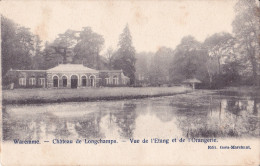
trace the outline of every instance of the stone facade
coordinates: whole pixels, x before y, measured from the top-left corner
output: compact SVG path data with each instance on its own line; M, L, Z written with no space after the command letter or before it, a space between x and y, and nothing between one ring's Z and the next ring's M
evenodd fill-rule
M62 64L48 70L10 70L8 73L9 76L13 78L13 82L16 87L27 87L50 88L86 88L91 87L112 86L125 86L129 84L129 78L125 76L121 70L100 70L100 71L88 68L82 65L76 64Z
M121 85L125 85L129 83L130 82L126 82L129 81L129 78L125 76L124 75L122 71L120 70L111 70L113 71L107 70L101 70L99 73L100 81L100 85L105 86Z
M79 73L69 72L65 72L63 73L47 73L47 87L50 88L55 87L54 85L54 81L53 81L55 76L58 77L58 88L73 88L71 87L72 81L71 81L74 75L75 79L76 77L77 83L77 88L92 87L97 87L101 86L99 84L100 79L99 78L99 73ZM64 85L65 80L66 78L67 82L66 85ZM83 83L84 78L86 80L86 84ZM92 78L94 82L91 82L91 80Z
M12 83L13 81L15 87L38 87L45 88L46 86L46 71L42 70L11 70L6 74L12 79Z

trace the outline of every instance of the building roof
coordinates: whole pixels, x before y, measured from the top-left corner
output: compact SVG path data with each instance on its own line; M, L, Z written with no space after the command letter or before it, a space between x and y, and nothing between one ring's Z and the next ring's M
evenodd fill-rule
M94 73L98 73L98 71L94 69L93 69L83 66L83 64L59 64L59 65L53 68L47 70L47 72L83 72Z
M122 70L99 70L99 72L122 72Z

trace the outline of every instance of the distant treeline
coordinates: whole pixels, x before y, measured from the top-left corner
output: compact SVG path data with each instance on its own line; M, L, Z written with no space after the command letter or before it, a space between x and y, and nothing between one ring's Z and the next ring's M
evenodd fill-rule
M88 67L98 69L122 69L125 75L129 77L132 85L139 85L156 86L178 84L182 83L185 79L196 78L203 82L199 86L205 88L220 88L225 86L244 85L259 85L260 40L259 29L260 11L255 1L249 0L239 0L234 8L236 16L232 24L233 28L233 34L222 32L214 34L206 38L204 42L199 42L192 36L187 36L183 37L180 44L174 49L162 47L155 53L136 53L132 43L132 37L127 24L119 38L117 51L110 48L106 50L104 55L99 55L104 45L104 38L95 32L89 27L83 27L81 31L69 30L61 34L51 43L47 42L44 45L38 36L31 33L29 29L15 23L11 20L1 15L2 63L3 84L9 84L12 80L5 78L7 71L11 69L47 69L55 66L61 63L70 63L83 64Z
M129 77L131 84L134 84L135 80L135 49L132 45L132 38L127 24L123 31L123 32L119 37L118 50L114 51L110 48L107 51L105 56L101 56L100 53L104 45L104 37L92 31L91 27L83 27L81 31L68 30L64 33L60 34L52 43L46 42L44 46L43 46L39 36L32 34L29 29L15 23L11 20L1 15L2 49L2 71L3 77L7 76L4 80L4 84L9 84L13 80L8 80L8 76L5 74L11 69L29 70L32 69L48 69L56 66L59 64L73 63L74 64L82 64L88 67L93 68L98 70L103 69L122 69L125 75Z
M239 0L234 8L236 16L232 24L233 28L233 34L222 32L214 34L206 38L202 43L198 41L192 36L186 36L182 38L181 42L174 50L170 48L162 47L155 53L137 53L136 58L136 77L139 84L153 85L155 86L177 84L181 84L185 79L196 78L203 82L198 85L202 88L219 88L227 86L252 85L259 85L260 65L260 49L259 45L260 41L259 28L260 22L260 11L255 1L249 0Z

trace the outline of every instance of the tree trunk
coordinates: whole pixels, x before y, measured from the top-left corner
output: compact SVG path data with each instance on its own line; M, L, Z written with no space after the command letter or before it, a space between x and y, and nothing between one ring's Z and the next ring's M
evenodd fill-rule
M258 81L257 70L257 62L255 60L251 60L253 75L254 85L257 86L258 85Z
M210 88L212 88L212 76L209 69L209 67L206 63L207 70L209 77Z
M258 66L255 55L255 50L253 50L251 54L250 52L250 60L251 62L253 75L252 75L254 83L253 81L253 85L258 86L258 77L257 72L258 68L257 64Z
M220 58L218 56L218 71L220 75L221 73L221 71L220 64L221 66L220 62Z
M111 58L109 58L109 70L111 70Z
M66 56L67 52L67 49L64 48L63 56L64 64L67 64L67 54Z

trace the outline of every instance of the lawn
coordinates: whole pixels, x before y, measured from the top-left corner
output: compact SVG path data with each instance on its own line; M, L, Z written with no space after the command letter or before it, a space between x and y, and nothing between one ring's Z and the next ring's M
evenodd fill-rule
M58 102L81 101L111 100L129 99L149 97L165 96L188 92L192 90L187 87L178 86L174 87L143 87L139 88L125 87L112 87L114 88L108 87L97 88L75 89L21 89L7 90L3 90L3 103L5 104L24 103L22 104L31 103L43 103Z

